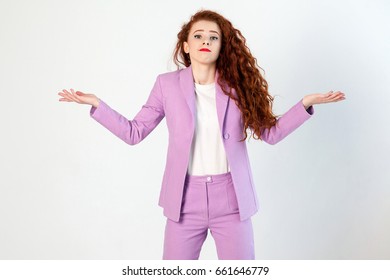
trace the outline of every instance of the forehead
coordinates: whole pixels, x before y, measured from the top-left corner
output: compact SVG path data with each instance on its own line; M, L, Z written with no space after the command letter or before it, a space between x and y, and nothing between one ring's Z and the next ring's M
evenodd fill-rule
M192 26L190 32L191 33L197 30L203 30L207 32L211 30L212 31L216 31L220 34L221 33L218 24L212 21L202 20L195 22Z

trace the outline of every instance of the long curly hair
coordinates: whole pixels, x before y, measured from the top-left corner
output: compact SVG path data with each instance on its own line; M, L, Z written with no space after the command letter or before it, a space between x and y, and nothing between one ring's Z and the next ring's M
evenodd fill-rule
M191 65L190 56L184 52L183 43L187 41L190 29L194 23L203 20L215 22L219 26L222 33L222 41L220 53L216 63L216 68L219 74L218 82L225 94L234 100L241 112L244 126L244 136L243 141L248 138L247 130L249 129L254 139L261 139L264 129L268 129L275 125L277 119L272 111L272 107L274 98L268 93L268 84L261 74L259 69L264 70L258 66L256 58L254 58L246 44L246 40L239 30L233 27L230 21L219 14L209 10L201 10L192 16L189 22L183 25L181 31L177 34L178 39L173 56L174 62L179 69L183 64L186 68Z

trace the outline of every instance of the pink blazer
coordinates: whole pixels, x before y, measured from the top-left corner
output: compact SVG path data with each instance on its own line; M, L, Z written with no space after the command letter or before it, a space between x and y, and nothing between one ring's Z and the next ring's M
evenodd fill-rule
M164 208L164 215L174 221L179 221L182 201L183 188L189 162L190 150L195 128L196 113L193 75L192 68L188 68L159 75L146 103L138 113L133 120L129 120L109 107L105 102L101 101L98 108L92 107L90 113L93 118L122 140L131 145L141 142L161 121L165 116L169 134L169 140L165 170L163 177L159 201L159 205ZM239 207L240 219L245 220L258 211L258 201L252 175L245 141L239 142L243 137L243 124L240 111L233 100L224 94L220 86L216 82L216 102L218 118L221 132ZM279 118L276 125L262 134L262 139L266 142L272 144L279 142L308 119L314 112L312 106L306 111L301 101Z

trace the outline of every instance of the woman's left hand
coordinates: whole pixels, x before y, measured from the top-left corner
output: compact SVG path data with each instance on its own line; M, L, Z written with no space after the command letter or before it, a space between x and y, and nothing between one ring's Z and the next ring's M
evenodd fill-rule
M328 93L322 94L311 94L307 95L303 98L302 102L305 108L306 109L307 109L311 106L316 104L320 104L336 102L340 101L345 100L345 94L340 91L332 92L334 91L329 91Z

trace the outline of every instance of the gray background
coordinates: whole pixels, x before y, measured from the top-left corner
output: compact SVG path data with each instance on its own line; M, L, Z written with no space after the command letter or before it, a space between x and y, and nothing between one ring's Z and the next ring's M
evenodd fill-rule
M389 162L390 46L390 6L388 1L373 0L287 1L185 1L179 0L157 1L75 1L10 1L0 0L0 90L1 98L0 123L1 127L0 164L0 259L161 259L165 219L157 203L166 154L167 136L165 121L141 144L131 147L118 139L89 117L89 106L59 103L57 92L71 88L95 94L128 118L132 118L146 101L158 73L175 70L171 60L177 32L190 16L202 7L215 10L226 16L246 36L250 49L266 72L271 94L276 95L274 111L281 115L306 94L340 89L347 94L347 100L336 104L316 106L314 116L298 130L274 147L251 139L248 143L252 167L261 205L260 211L254 218L257 259L390 259L390 188ZM201 259L216 259L214 241L209 235L201 255Z

